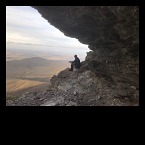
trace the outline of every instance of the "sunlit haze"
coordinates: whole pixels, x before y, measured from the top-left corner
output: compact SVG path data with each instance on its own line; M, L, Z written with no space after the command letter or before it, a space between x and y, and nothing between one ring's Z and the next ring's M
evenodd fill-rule
M13 50L17 51L19 56L22 52L28 51L30 53L26 53L24 57L33 57L38 56L54 60L69 60L74 59L74 54L77 54L79 58L80 58L82 62L85 58L86 54L89 50L87 45L81 44L77 39L73 38L67 37L59 30L53 26L49 24L49 22L43 18L41 16L38 12L38 11L33 8L29 6L7 6L6 9L6 44L7 56L11 54ZM17 59L17 55L15 54L16 59Z

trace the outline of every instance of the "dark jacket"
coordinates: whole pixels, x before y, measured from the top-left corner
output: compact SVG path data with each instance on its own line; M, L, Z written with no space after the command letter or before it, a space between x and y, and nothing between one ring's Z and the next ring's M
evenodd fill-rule
M75 66L76 69L79 69L80 67L80 60L77 56L73 62Z

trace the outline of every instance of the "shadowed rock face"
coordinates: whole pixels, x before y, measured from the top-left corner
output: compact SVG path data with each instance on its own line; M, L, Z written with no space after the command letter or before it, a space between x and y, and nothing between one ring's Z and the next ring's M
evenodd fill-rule
M52 87L58 91L63 91L67 94L65 99L68 99L70 94L72 94L70 99L74 98L73 93L77 95L76 100L72 100L78 105L93 105L110 105L139 105L139 49L139 6L31 6L37 10L49 23L57 28L64 33L64 35L71 37L76 38L82 43L88 45L91 51L87 54L85 61L81 63L81 69L77 72L68 72L68 69L61 72L56 76L51 79ZM55 101L50 100L46 106L52 104L56 103L50 103ZM90 101L97 98L96 97L102 98L92 102ZM62 103L63 106L68 103Z
M139 12L138 7L134 6L32 6L37 9L40 14L52 25L59 29L61 31L67 36L77 38L81 43L88 44L90 49L92 50L106 48L112 48L110 51L114 48L115 49L121 48L125 46L130 48L135 47L137 50L138 44L138 10Z

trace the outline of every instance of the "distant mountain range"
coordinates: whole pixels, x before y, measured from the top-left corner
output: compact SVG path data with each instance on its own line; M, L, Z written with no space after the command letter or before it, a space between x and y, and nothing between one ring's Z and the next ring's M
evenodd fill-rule
M12 65L16 65L14 66L19 65L20 65L20 64L25 66L30 65L36 66L41 65L46 66L54 64L56 64L61 63L59 64L64 63L68 62L67 61L63 60L48 60L43 58L38 57L34 57L30 58L25 58L21 60L17 60L7 61L6 64L7 65L9 66L10 64L12 68Z
M62 67L64 68L68 67L69 63L68 65L67 61L61 60L48 60L43 58L37 57L33 57L31 58L27 58L20 60L7 61L6 64L6 76L8 77L13 76L13 78L17 78L15 74L19 74L27 72L27 73L31 71L33 72L34 70L34 75L36 74L36 70L38 73L38 71L40 72L40 76L42 76L45 72L46 74L46 69L47 71L48 75L50 71L51 75L53 71L54 73L54 70L58 70L62 68ZM44 72L40 71L43 69ZM44 69L45 67L45 71Z

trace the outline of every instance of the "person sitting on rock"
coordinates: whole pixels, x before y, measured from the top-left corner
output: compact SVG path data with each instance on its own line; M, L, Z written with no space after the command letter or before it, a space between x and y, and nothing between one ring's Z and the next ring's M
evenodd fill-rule
M71 64L71 69L69 69L69 71L73 71L74 66L76 68L74 69L79 69L81 64L80 63L80 59L76 56L78 55L74 55L75 59L74 61L69 61Z

